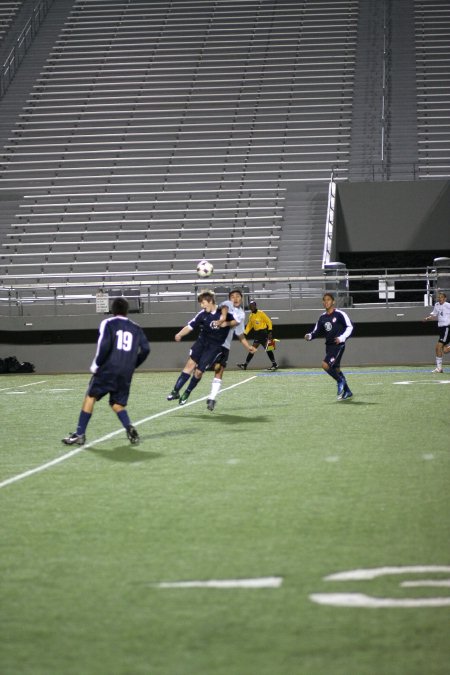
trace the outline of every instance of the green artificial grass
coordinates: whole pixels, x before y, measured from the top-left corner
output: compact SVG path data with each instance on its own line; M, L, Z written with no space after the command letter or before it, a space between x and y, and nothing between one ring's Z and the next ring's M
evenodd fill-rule
M362 608L319 605L310 598L313 594L354 593L390 599L450 597L450 587L402 587L403 580L448 580L450 573L384 575L372 580L332 581L325 577L348 570L393 566L450 565L449 524L449 376L431 374L420 368L345 368L355 398L337 403L334 381L319 371L227 372L215 412L207 412L205 401L194 402L209 393L209 373L184 408L164 399L174 383L175 373L137 373L128 408L141 436L141 445L131 447L106 401L98 402L87 433L88 447L70 457L60 438L74 430L89 376L0 376L3 449L0 458L0 509L2 540L0 555L0 672L4 675L357 675L447 675L450 656L448 633L450 607ZM159 588L161 582L250 579L282 576L280 588ZM43 468L46 463L60 458L65 461Z

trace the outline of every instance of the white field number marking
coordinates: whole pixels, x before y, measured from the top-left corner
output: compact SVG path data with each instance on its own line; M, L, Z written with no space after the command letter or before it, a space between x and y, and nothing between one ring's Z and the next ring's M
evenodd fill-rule
M282 585L283 577L261 577L257 578L212 580L199 581L201 580L190 581L162 582L155 584L156 588L167 589L181 589L202 588L227 589L244 588L248 589L265 588L278 588Z
M378 597L362 593L351 592L337 593L316 593L309 596L312 601L324 605L346 607L377 608L450 607L450 596L445 597L390 598ZM333 574L325 577L325 581L368 581L382 576L414 574L424 574L428 575L438 573L450 574L450 566L432 566L402 566L352 570ZM403 581L399 584L401 588L438 587L443 588L450 588L450 579L441 580L425 579L411 581Z

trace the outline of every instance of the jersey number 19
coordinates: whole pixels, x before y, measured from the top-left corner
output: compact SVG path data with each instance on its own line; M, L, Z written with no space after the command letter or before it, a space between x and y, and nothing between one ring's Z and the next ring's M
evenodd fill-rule
M117 349L122 350L127 352L131 350L133 342L133 334L127 331L120 330L116 332L117 340Z

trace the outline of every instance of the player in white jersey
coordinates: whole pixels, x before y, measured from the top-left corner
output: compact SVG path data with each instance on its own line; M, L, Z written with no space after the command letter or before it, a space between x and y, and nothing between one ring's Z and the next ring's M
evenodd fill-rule
M207 400L207 406L208 410L213 411L216 404L216 398L221 388L223 375L227 362L232 339L234 334L237 336L243 346L251 353L255 353L256 348L250 345L246 338L244 333L245 327L245 312L242 306L242 293L240 289L234 289L230 291L228 300L221 303L220 308L226 307L228 311L233 317L232 328L223 344L221 358L215 363L214 370L214 375L209 396Z
M437 295L437 300L432 311L423 321L433 320L437 320L439 335L435 350L436 358L436 368L431 372L436 373L443 373L443 354L450 352L450 304L447 300L447 295L441 291Z

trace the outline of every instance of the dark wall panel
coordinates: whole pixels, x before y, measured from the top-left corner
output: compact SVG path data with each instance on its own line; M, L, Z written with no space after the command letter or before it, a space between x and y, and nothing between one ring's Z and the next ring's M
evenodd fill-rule
M337 191L338 200L336 229L336 248L338 261L344 253L359 253L406 251L447 251L450 247L450 181L435 180L429 181L370 183L339 183Z

